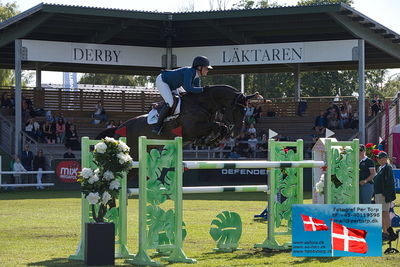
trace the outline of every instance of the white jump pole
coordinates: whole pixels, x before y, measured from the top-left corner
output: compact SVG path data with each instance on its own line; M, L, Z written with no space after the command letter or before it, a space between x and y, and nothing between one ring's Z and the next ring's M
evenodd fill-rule
M265 192L269 189L267 185L241 185L239 186L209 186L187 187L183 187L183 193L186 194L213 193L230 192ZM139 188L128 188L128 193L130 196L139 194Z

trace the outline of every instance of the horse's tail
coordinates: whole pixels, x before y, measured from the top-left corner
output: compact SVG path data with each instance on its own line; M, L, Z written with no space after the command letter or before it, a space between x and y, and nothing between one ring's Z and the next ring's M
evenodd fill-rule
M96 136L96 140L98 140L102 139L106 137L113 137L115 136L115 132L117 128L108 128L106 129L101 132Z

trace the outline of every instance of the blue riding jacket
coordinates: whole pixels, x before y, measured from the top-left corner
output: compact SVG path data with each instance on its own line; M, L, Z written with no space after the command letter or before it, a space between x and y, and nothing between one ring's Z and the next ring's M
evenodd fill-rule
M187 92L197 93L201 93L203 91L203 87L200 86L200 78L196 77L196 69L189 67L183 67L178 69L172 70L168 70L162 71L161 76L163 81L168 84L168 85L172 91L182 86Z

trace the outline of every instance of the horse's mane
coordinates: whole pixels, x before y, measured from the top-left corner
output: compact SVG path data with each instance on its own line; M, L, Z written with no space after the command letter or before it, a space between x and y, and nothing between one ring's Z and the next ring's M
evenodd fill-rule
M229 85L222 84L218 85L220 84L216 85L213 85L209 86L209 89L214 89L214 87L223 88L225 88L235 92L235 93L239 93L240 91L236 89L236 88Z

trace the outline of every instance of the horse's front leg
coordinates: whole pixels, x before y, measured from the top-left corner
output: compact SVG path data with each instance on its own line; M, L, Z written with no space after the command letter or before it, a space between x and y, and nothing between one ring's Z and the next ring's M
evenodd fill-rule
M217 122L213 122L211 123L210 124L210 129L209 133L204 140L204 143L207 145L214 146L218 145L219 141L223 138L228 134L228 128L224 124Z

